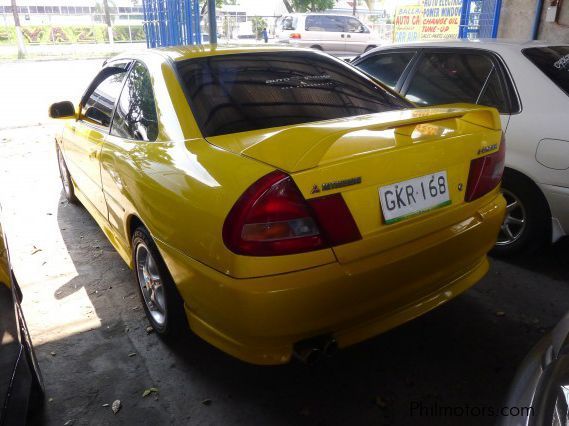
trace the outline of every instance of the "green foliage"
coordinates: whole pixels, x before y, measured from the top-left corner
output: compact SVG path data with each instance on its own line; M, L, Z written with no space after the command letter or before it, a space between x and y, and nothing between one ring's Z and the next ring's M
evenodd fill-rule
M216 6L217 8L221 8L222 6L226 4L233 5L237 4L236 0L216 0Z
M304 12L315 12L324 11L333 8L335 4L335 0L290 0L290 3L293 8L295 12L303 13Z
M132 35L132 41L145 41L145 35L144 30L142 26L131 26L129 35L129 26L113 26L113 31L114 41L119 42L129 42Z
M261 17L257 16L254 16L251 22L252 26L252 30L256 37L256 39L261 39L262 37L262 32L264 28L267 28L267 24L265 20Z
M3 27L1 28L0 29L0 44L13 44L16 42L15 29L14 27Z
M22 33L27 44L54 44L77 43L103 43L108 42L108 34L106 25L95 25L93 26L28 26L22 27ZM14 27L5 27L0 29L0 44L14 44L16 41ZM120 42L127 42L130 40L128 26L114 26L113 31L115 41ZM145 41L145 35L143 27L139 26L131 26L132 41Z

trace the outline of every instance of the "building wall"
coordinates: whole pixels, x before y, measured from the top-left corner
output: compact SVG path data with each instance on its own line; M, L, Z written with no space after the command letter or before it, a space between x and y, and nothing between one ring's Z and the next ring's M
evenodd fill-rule
M500 18L500 23L498 36L501 38L524 39L529 40L532 36L532 30L537 2L537 0L503 0ZM546 40L552 42L569 43L569 0L562 4L556 23L545 22L545 18L549 1L545 0L542 11L538 35L538 40Z

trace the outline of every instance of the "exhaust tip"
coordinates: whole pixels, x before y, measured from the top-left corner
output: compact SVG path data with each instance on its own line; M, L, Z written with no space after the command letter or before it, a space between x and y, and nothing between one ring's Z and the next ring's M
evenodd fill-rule
M295 358L307 365L313 365L322 359L324 356L329 357L333 356L338 350L338 346L336 340L330 336L324 335L326 336L319 336L298 342L294 346L293 354Z
M303 363L307 365L314 365L318 362L321 357L321 351L317 348L307 348L294 351L294 357Z

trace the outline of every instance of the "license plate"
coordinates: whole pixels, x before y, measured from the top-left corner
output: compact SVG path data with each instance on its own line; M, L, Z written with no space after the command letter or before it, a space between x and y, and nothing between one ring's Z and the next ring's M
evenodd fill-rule
M411 216L447 205L451 203L449 195L447 175L446 171L441 171L436 173L423 176L381 187L379 189L380 203L386 224L397 222Z

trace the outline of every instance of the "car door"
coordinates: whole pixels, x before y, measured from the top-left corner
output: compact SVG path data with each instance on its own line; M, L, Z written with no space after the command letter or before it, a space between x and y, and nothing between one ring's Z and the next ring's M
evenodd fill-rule
M369 29L357 19L353 17L345 17L346 31L345 38L346 42L345 46L346 50L358 54L360 54L364 52L369 44L371 34Z
M344 17L332 15L307 15L305 19L305 33L301 36L308 46L319 46L324 50L330 52L346 52L345 25Z
M77 187L95 209L106 219L108 214L101 184L100 155L105 138L109 131L114 107L122 86L129 66L129 62L120 62L107 66L100 72L87 90L81 101L79 118L70 128L66 130L63 136L65 156L68 167Z
M131 194L140 182L136 180L136 170L147 169L152 159L162 158L161 153L162 145L156 141L158 137L158 121L154 94L149 71L142 62L136 61L133 65L124 85L117 104L113 118L110 133L106 138L101 155L101 171L103 192L107 203L109 223L115 233L122 239L121 243L127 245L128 241L125 228L126 213L133 212Z
M500 113L502 128L506 131L514 105L504 79L503 70L494 55L486 51L471 49L424 49L406 79L401 89L401 94L419 106L425 106L455 103L471 103L495 107Z
M367 55L355 61L354 65L358 68L364 71L385 85L394 90L400 89L404 79L404 75L410 68L413 58L418 54L418 50L406 49L407 50L383 51Z

